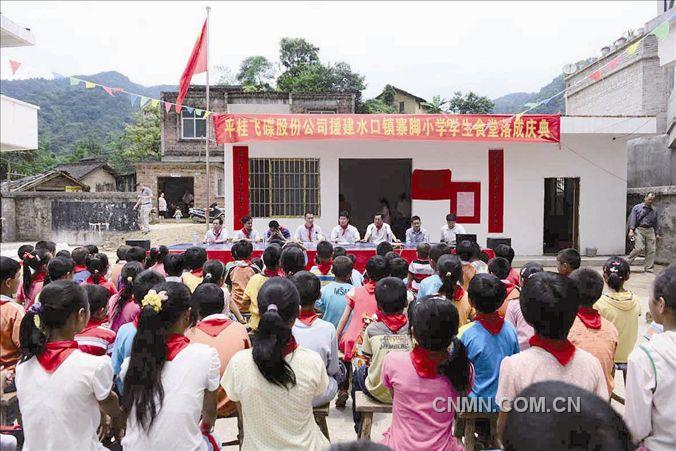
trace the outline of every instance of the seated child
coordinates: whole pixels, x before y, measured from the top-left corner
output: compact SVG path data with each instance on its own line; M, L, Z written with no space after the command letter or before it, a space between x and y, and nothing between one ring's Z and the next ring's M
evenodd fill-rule
M84 247L76 247L71 253L71 258L73 259L74 265L73 280L77 283L84 283L91 275L86 267L86 260L89 255L89 251Z
M581 266L581 257L578 251L572 248L568 248L560 251L557 255L557 272L567 277L575 270Z
M408 286L408 271L409 263L403 258L397 255L397 257L390 260L388 264L390 276L397 278L401 280ZM415 296L412 290L407 289L407 305L415 299Z
M488 272L500 279L505 286L506 290L506 297L503 303L498 310L500 316L504 317L509 303L514 299L518 299L520 292L519 286L509 280L509 278L511 267L507 259L500 257L496 257L488 263Z
M332 324L337 329L340 319L347 304L346 295L353 287L350 282L353 265L351 259L345 256L335 257L332 266L332 271L336 280L321 288L321 297L314 306L323 313L322 319Z
M498 422L498 430L503 431L505 411L509 409L517 395L530 384L546 380L555 380L569 383L590 391L603 399L609 399L605 378L599 360L582 349L577 349L567 338L578 311L579 301L579 294L575 283L567 277L552 272L541 272L533 275L523 287L520 298L521 309L527 322L533 326L535 334L530 340L530 348L517 354L504 358L500 367L498 389L496 399L500 400L501 411Z
M80 351L96 356L111 355L116 333L104 324L107 322L107 306L110 295L107 289L100 285L92 285L86 284L82 286L86 291L89 303L90 313L90 319L84 329L75 335L75 340L78 344Z
M520 352L530 347L529 340L534 334L534 330L532 326L526 322L521 311L520 301L518 298L510 300L505 315L505 319L515 327L519 343ZM526 282L535 274L544 271L543 266L536 262L528 262L520 269L520 288L522 289Z
M224 283L225 275L225 268L222 262L218 260L213 259L211 260L207 260L203 266L203 280L202 284L209 283L213 283L219 286L224 293L225 305L223 311L221 312L232 320L237 320L241 325L246 323L237 306L230 296L230 293Z
M140 263L145 264L146 257L146 253L145 249L138 246L132 246L127 251L125 255L126 261L129 262L135 261Z
M293 243L287 243L282 250L280 257L280 266L285 276L289 278L297 272L304 271L306 266L306 256L304 251Z
M111 271L111 280L116 286L116 288L120 289L119 285L120 281L120 276L123 266L127 263L126 256L127 251L131 248L127 245L121 245L116 252L117 259L116 263L112 266Z
M457 243L456 252L457 256L461 259L463 267L463 272L462 285L463 289L467 290L470 282L476 273L488 273L488 268L486 263L481 260L481 251L479 246L472 242L467 240Z
M27 311L35 302L38 296L43 287L46 275L46 268L52 256L46 249L37 249L33 251L25 253L22 259L23 281L19 286L16 298L17 302L23 305Z
M144 263L145 269L150 269L155 271L166 277L166 273L164 269L164 263L163 265L164 258L169 254L169 250L165 245L161 245L157 247L152 247L149 252Z
M203 275L203 266L207 259L207 253L205 249L200 247L190 247L183 253L183 262L184 272L182 275L182 282L193 292L198 285L202 283Z
M452 427L454 412L448 399L456 399L467 394L471 387L471 365L467 357L467 350L457 337L459 316L451 300L434 296L415 301L409 308L408 317L415 345L411 352L391 352L384 359L382 366L382 383L393 395L392 420L391 426L383 435L383 443L396 451L427 450L463 450L462 444L454 437ZM436 408L435 399L442 399L443 411Z
M182 218L183 215L181 210L180 208L176 208L174 213L174 217L176 221L176 222L180 222Z
M587 351L599 360L604 373L609 394L613 393L614 383L614 359L618 341L618 332L614 325L600 315L598 311L593 308L594 303L601 297L604 285L603 279L597 271L591 268L581 268L572 272L569 277L575 282L580 296L580 304L577 315L567 338L578 348Z
M312 403L314 407L327 404L336 396L338 389L338 384L345 379L345 369L339 360L337 340L335 327L330 323L319 318L314 309L315 303L321 294L321 282L317 275L307 271L300 271L290 278L299 291L301 311L292 328L293 335L299 345L316 352L322 358L329 378L329 385L323 393L314 397Z
M440 257L451 253L451 248L447 245L443 243L432 245L430 252L430 265L434 273L420 282L417 296L420 298L437 293L442 284L442 280L438 270L437 263Z
M108 257L102 253L97 253L89 256L87 259L87 269L90 273L90 277L83 283L87 284L100 285L106 288L110 292L111 296L117 293L117 287L104 276L108 273L109 266Z
M519 353L519 347L516 332L511 323L505 321L498 311L506 294L504 283L495 276L488 274L477 274L469 284L469 302L476 311L474 321L460 328L458 335L467 350L468 357L474 368L474 383L469 396L479 398L478 406L483 411L486 407L492 411L497 411L496 397L500 365L504 358Z
M410 264L408 268L408 288L416 295L418 294L419 286L422 281L433 274L434 274L434 270L432 267L429 259L431 247L429 243L418 243L416 250L416 258Z
M672 264L655 279L648 305L654 320L665 328L663 333L655 334L649 342L642 344L629 355L628 364L624 417L635 441L651 451L662 451L673 450L676 439L676 404L673 397L676 392L676 310L676 265Z
M469 302L467 293L461 285L462 271L462 263L458 256L454 255L442 255L437 262L439 277L443 276L441 285L438 289L438 293L453 301L459 315L460 327L470 322L474 315L473 309Z
M0 262L0 370L6 377L6 381L13 388L14 374L15 369L20 357L20 327L21 321L25 314L24 308L13 299L21 282L21 273L19 263L10 257L1 256ZM5 392L14 390L9 390L5 389Z
M109 327L116 333L123 325L136 319L140 310L140 303L133 298L133 282L137 275L144 271L143 265L137 261L132 261L125 264L121 272L119 283L120 291L111 297L108 303L108 319Z
M99 249L98 246L91 244L87 245L85 245L85 247L88 251L90 255L94 255L99 253ZM36 250L38 246L36 242Z
M496 246L494 250L495 256L504 258L508 260L510 267L510 271L508 276L506 279L515 285L519 285L520 281L520 274L518 270L512 267L513 262L515 255L514 249L506 244L501 244Z
M47 265L47 275L46 275L43 287L49 283L59 280L72 280L73 276L74 266L72 259L61 257L53 257Z
M323 287L335 280L335 276L331 271L332 267L333 249L333 245L327 241L320 241L316 247L316 265L311 268L309 271L318 276Z
M245 303L243 295L247 285L252 276L261 272L251 261L251 256L253 252L253 246L250 240L242 240L238 242L237 259L232 267L227 272L225 279L225 284L229 287L232 299L242 313L249 313L250 303Z
M217 284L209 283L203 283L197 287L191 298L191 302L197 318L197 323L185 331L185 336L193 343L202 343L210 346L218 352L220 363L220 375L223 375L232 356L241 350L250 348L250 341L245 326L229 319L223 312L225 308L225 299L223 290ZM236 404L229 400L223 388L219 386L218 393L218 417L226 417L236 411Z
M284 275L279 265L281 254L281 248L278 244L272 243L266 247L263 253L263 258L264 268L262 273L254 274L249 280L244 291L242 301L245 304L249 303L249 310L250 316L248 324L251 329L257 329L260 318L257 299L259 290L267 280L273 277Z
M182 283L182 276L184 268L184 258L182 254L168 254L164 259L164 268L166 275L165 280L168 282L173 282Z
M25 450L93 450L101 448L97 434L102 412L112 418L112 431L119 438L122 420L122 415L116 394L112 389L112 367L108 358L87 354L79 350L74 336L86 326L89 308L85 289L73 281L60 280L47 285L42 292L40 304L27 312L22 321L21 330L21 342L22 358L16 369L16 388L21 411Z
M630 277L630 267L627 261L620 257L610 257L603 267L603 277L610 290L602 295L600 299L594 304L594 308L600 313L602 317L614 324L619 335L618 344L615 356L615 363L626 364L629 353L634 349L638 336L638 320L641 314L641 308L638 296L624 288L625 283Z

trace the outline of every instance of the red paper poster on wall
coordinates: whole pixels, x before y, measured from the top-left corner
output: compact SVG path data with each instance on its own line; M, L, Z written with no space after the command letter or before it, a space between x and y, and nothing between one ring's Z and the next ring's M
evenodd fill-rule
M249 171L248 146L233 146L233 231L242 228L241 219L249 214Z
M503 149L490 149L488 152L488 173L489 189L488 193L489 199L489 210L488 233L503 233L504 203L504 153Z
M458 223L480 224L481 212L481 182L453 182L452 184L450 203L450 211L456 214Z
M451 179L452 175L451 171L447 169L443 170L423 170L417 169L412 172L411 185L411 198L418 200L434 200L449 199L451 188Z

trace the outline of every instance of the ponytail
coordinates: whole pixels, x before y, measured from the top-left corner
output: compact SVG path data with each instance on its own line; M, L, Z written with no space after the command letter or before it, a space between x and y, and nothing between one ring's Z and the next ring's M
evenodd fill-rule
M205 262L202 268L203 273L203 277L202 281L199 285L209 283L218 285L219 287L222 285L222 281L225 272L225 268L222 262L218 260L212 259Z
M624 283L628 280L630 273L630 267L628 262L625 259L615 256L608 259L605 264L603 269L607 284L612 289L616 291L622 290Z
M461 340L455 337L452 342L452 350L448 358L442 361L438 367L438 371L446 377L457 391L462 394L468 394L470 390L470 362L468 356L467 350Z
M41 303L35 303L28 310L22 320L20 326L20 334L21 362L27 361L34 356L38 356L42 354L47 341L47 335L38 327L41 321L39 315L42 307Z
M453 297L458 285L462 283L462 261L455 255L444 254L438 259L437 266L439 274L442 284L438 291L446 296L449 300L453 300Z
M132 300L133 296L134 278L143 271L143 264L133 261L125 264L122 269L120 275L120 290L115 305L114 312L111 319L111 323L119 315L126 304Z
M25 252L22 257L23 277L22 285L24 293L28 294L30 290L34 277L36 273L45 272L46 266L49 262L51 258L51 255L48 250L41 248L29 252Z
M107 256L102 253L97 253L87 257L86 263L87 269L91 274L94 285L99 285L101 277L108 271L109 264Z
M145 268L148 269L161 262L163 262L164 258L168 255L168 248L163 245L162 246L156 247L151 248L148 255L145 260Z

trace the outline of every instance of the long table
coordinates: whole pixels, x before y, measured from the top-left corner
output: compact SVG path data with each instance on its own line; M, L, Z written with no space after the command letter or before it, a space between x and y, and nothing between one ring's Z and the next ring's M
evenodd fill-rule
M194 245L190 243L183 243L169 246L170 253L183 253L187 248L195 246L205 248L209 259L216 259L226 263L233 260L231 252L231 244L200 244ZM358 271L363 272L367 262L372 256L376 255L376 246L370 243L360 243L352 245L347 244L338 246L345 248L349 254L354 254L356 258L355 267ZM409 262L416 258L416 250L415 246L406 246L394 249L403 258ZM314 246L305 244L308 259L307 269L310 269L315 263L316 250ZM262 243L254 243L253 258L261 257L266 246ZM492 260L495 256L493 249L482 249Z

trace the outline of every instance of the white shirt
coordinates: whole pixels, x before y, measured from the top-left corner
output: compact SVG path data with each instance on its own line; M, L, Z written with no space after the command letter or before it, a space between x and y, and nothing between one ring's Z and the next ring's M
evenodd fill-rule
M450 244L456 244L456 234L465 234L466 232L463 226L455 222L454 228L450 229L447 224L442 227L441 232L441 241Z
M218 242L219 243L227 241L228 234L226 229L222 227L218 235L215 233L213 228L209 229L205 235L204 242L209 243L214 243Z
M292 238L305 243L318 242L322 239L322 235L321 228L317 224L313 224L313 227L310 232L305 226L305 224L301 224L296 230Z
M106 356L94 356L75 349L53 373L48 373L39 363L36 356L16 367L16 379L17 395L22 415L25 438L23 450L57 451L70 450L106 450L97 438L97 431L100 421L99 401L105 400L111 392L113 380L113 371L110 358Z
M182 280L180 276L166 276L165 279L166 282L171 282L182 283Z
M320 356L315 352L301 346L285 357L286 362L290 365L296 376L296 385L287 389L269 382L261 374L252 358L252 349L243 350L234 355L229 362L221 383L230 399L241 403L243 417L244 435L242 450L261 450L284 449L325 450L330 444L321 432L314 419L312 404L313 398L323 393L326 389L329 382L326 369Z
M331 242L338 243L344 243L353 244L360 240L360 234L357 228L349 224L345 230L339 225L334 227L331 232L330 238Z
M216 349L204 344L192 343L176 355L172 361L166 361L163 367L161 378L164 394L163 404L154 420L153 425L147 433L135 420L135 408L132 409L128 418L126 432L121 444L126 451L174 450L189 451L195 450L206 451L208 447L202 438L199 426L205 391L214 391L218 389L220 374L220 361ZM124 380L129 363L129 356L122 364L120 376Z
M158 200L158 207L159 211L166 211L167 209L167 203L165 198L161 197Z
M236 241L244 240L248 240L253 242L260 241L260 236L258 232L254 229L253 228L249 234L249 237L247 238L244 232L240 229L236 231L235 231L233 235L233 240Z
M152 202L152 191L147 187L143 187L141 191L137 196L140 202L140 205L143 206L147 207L151 206Z
M383 222L383 224L379 231L372 222L367 228L364 238L368 242L378 244L384 241L393 242L394 236L389 224Z

